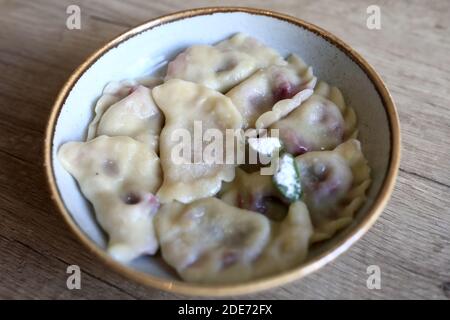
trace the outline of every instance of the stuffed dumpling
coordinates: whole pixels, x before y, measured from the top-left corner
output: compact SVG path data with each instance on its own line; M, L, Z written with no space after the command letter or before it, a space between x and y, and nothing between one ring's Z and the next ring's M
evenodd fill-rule
M230 181L234 179L236 162L234 158L235 152L241 140L233 138L233 145L226 143L227 129L234 131L240 129L242 125L242 117L229 98L218 92L201 85L186 81L175 79L153 89L153 97L165 116L165 124L160 137L160 154L164 177L163 183L157 195L163 203L175 200L185 203L198 199L215 195L220 189L223 181ZM208 145L217 146L213 150L216 155L208 160L205 156L210 155ZM203 140L207 132L216 133L215 137L211 136L211 144ZM228 159L231 155L234 159Z
M352 220L354 214L366 199L365 193L370 184L370 169L363 154L358 140L350 139L331 151L311 152L295 157L303 190L303 199L308 207L315 230L313 241L318 241L329 238L338 230L349 224Z
M250 77L229 91L227 94L239 110L244 118L244 126L257 129L266 128L272 123L283 117L297 107L313 93L313 89L317 80L312 73L312 68L308 67L298 56L292 55L288 58L286 65L274 65L258 71ZM276 113L279 118L274 118Z
M239 33L230 38L219 43L214 46L206 45L195 45L190 47L180 54L172 61L168 65L166 80L173 79L180 79L195 82L221 92L225 92L240 82L248 77L257 70L273 64L285 64L283 58L274 50L265 46L255 39L246 35Z
M164 117L154 102L151 94L151 90L146 87L138 84L129 95L109 107L102 115L98 123L96 131L96 135L120 136L129 136L148 145L151 149L158 153L158 138L164 122Z
M101 136L87 142L70 142L63 145L58 152L58 157L64 167L77 181L83 194L93 205L98 222L109 235L108 252L116 259L123 262L128 262L144 254L153 254L159 249L153 226L153 218L159 207L159 200L154 196L161 183L161 171L159 159L155 153L144 144L131 138L122 136L118 137Z
M273 222L263 215L250 211L237 208L215 198L205 198L189 204L173 203L163 205L156 218L156 228L164 259L173 266L184 280L199 283L237 283L259 278L279 272L288 270L299 265L306 258L309 243L312 232L312 227L306 206L301 202L292 203L286 216L281 222Z
M287 151L295 156L306 152L313 151L331 150L346 140L356 136L356 117L352 108L346 106L343 99L342 95L338 89L334 87L327 91L323 90L325 88L331 88L325 83L321 82L317 86L313 95L285 117L271 125L269 129L276 129Z
M188 281L208 283L216 282L234 282L250 278L251 274L247 267L255 259L260 255L269 240L270 234L270 223L265 217L257 213L233 207L216 198L205 198L186 204L175 202L163 205L156 218L156 228L161 247L163 257L169 264L175 268L182 278Z
M160 78L150 77L146 77L138 80L131 80L113 81L107 84L104 89L94 108L95 116L89 125L87 136L88 141L103 134L110 135L126 135L135 138L143 138L144 142L149 142L151 147L157 142L157 135L161 129L160 112L156 109L151 96L147 96L150 94L150 89L162 82ZM130 125L133 129L128 128L120 118L123 114L127 119L136 120L136 117L141 116L146 119L150 119L148 132L151 136L146 135L141 125ZM117 105L107 118L102 120L104 114L112 105ZM101 128L99 129L100 122L102 122Z

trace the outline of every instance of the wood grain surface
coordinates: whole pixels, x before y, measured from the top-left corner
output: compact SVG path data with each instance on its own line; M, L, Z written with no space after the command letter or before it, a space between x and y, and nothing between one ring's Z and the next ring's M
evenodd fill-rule
M399 1L395 0L307 1L294 0L274 1L228 1L164 0L100 1L0 0L0 298L60 299L64 298L85 299L163 299L186 298L145 287L128 280L105 267L73 237L50 201L45 182L42 154L43 136L49 113L56 94L70 74L89 54L115 36L133 26L163 14L194 7L221 5L241 5L272 9L301 18L327 29L351 45L365 57L383 77L397 104L402 127L402 158L400 175L392 198L383 214L372 229L346 253L319 271L304 279L276 289L244 297L259 299L381 299L407 298L450 299L450 35L450 1ZM66 267L72 264L80 265L82 272L82 290L68 290L66 286ZM381 30L369 30L366 26L366 9L371 3L381 7ZM81 30L68 30L65 25L67 16L66 9L72 3L81 7ZM366 286L367 275L366 270L369 265L379 265L381 269L381 290L369 290Z

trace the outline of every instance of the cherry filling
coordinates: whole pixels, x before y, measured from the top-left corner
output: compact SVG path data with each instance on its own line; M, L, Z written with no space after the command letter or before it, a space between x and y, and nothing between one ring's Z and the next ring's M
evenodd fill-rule
M303 154L310 151L332 149L342 142L344 134L344 122L339 112L336 107L323 104L319 104L312 107L309 104L308 109L304 109L306 114L307 119L302 121L303 125L295 127L292 124L289 126L278 125L274 127L279 129L279 135L284 144L287 151L295 156ZM315 132L315 135L310 134Z
M290 99L298 93L307 87L308 83L300 83L296 85L292 83L287 75L281 71L277 71L273 76L273 80L272 89L273 103L286 99Z
M138 194L131 192L130 192L126 194L122 197L122 200L125 204L130 205L135 205L141 202L141 198Z
M150 207L150 213L151 215L156 214L159 209L161 204L160 203L158 197L156 196L151 193L150 192L147 196L147 202Z
M286 204L280 198L273 195L253 194L248 194L246 197L241 194L238 194L236 204L239 208L248 210L260 213L264 215L268 218L272 220L279 221L283 220L287 213L288 208Z
M309 149L307 145L297 134L294 130L287 128L280 128L279 130L280 138L284 143L286 150L294 156L301 155L309 151Z
M128 90L128 95L132 94L133 93L138 89L139 85L132 85L134 86L130 86Z
M277 102L281 100L288 99L292 98L296 93L294 89L295 89L291 83L287 81L282 81L281 83L277 84L272 93L273 95L273 103Z
M239 208L243 209L247 209L246 200L241 193L238 193L236 199L236 206Z
M148 203L152 206L159 207L160 205L158 197L152 194L149 194L148 197Z

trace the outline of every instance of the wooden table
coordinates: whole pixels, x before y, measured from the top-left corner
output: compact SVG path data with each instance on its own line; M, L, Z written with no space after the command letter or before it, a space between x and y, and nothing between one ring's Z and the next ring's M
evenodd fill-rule
M450 16L450 1L434 1L355 0L349 1L245 1L246 6L263 7L290 14L314 23L332 32L354 47L372 64L385 80L397 104L401 122L403 148L401 168L394 194L384 213L367 235L342 256L311 276L280 288L245 297L258 299L351 298L361 299L403 298L450 299ZM150 299L157 298L169 299L183 297L140 286L107 269L73 237L49 199L42 162L43 134L53 101L58 91L73 70L92 52L110 39L131 27L163 14L194 7L218 5L243 5L243 1L185 1L164 0L100 1L0 0L0 258L0 298ZM66 287L66 267L72 264L80 265L82 272L82 289L69 291ZM76 3L81 9L81 30L67 30L66 25L66 7ZM381 7L381 30L369 30L366 26L366 9L372 3ZM381 269L381 290L369 290L366 286L367 275L366 270L369 265L379 265Z

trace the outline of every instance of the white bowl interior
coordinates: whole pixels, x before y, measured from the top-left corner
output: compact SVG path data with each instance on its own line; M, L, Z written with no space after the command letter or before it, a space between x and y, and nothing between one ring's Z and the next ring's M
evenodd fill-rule
M194 44L213 44L238 32L249 34L286 56L290 53L296 53L312 66L317 77L339 87L343 93L347 103L355 109L358 117L359 138L372 171L372 184L369 190L369 199L359 211L353 224L332 240L316 247L310 254L310 258L326 249L336 240L352 230L362 218L378 193L387 171L391 144L389 126L386 112L381 99L372 83L363 70L342 51L317 34L294 24L272 17L239 12L227 12L191 17L158 26L130 38L104 54L84 73L72 89L63 106L57 121L52 148L52 163L58 189L66 207L82 231L99 247L105 248L106 240L105 235L95 221L91 206L82 195L74 179L63 168L55 156L58 149L64 142L84 140L86 135L87 127L94 115L93 108L105 85L112 80L120 80L145 76L164 68L165 63L187 47ZM175 275L164 265L159 258L143 257L132 263L132 267L156 276L168 279L176 279Z

